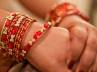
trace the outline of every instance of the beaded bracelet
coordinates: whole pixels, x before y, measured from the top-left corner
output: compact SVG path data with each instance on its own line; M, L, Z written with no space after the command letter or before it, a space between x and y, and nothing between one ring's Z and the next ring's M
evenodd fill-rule
M45 33L49 30L52 25L51 22L46 22L48 23L43 24L43 28L40 30L35 32L32 38L32 40L27 43L21 51L21 57L24 57L21 59L25 58L25 56L33 45L35 42L36 44L36 41L42 37L44 33Z
M89 20L89 17L88 17L81 13L79 9L75 6L71 4L66 2L66 3L61 4L57 6L53 9L47 14L46 20L52 22L52 24L56 25L57 26L64 18L64 17L72 15L77 15L81 17L83 19L87 21Z
M0 43L1 47L0 45L1 49L2 49L6 51L6 55L9 55L15 57L16 59L19 57L16 57L20 55L19 54L21 47L21 40L22 40L24 35L25 35L25 32L28 28L29 30L30 24L31 26L33 22L34 22L36 21L31 18L27 16L19 14L20 13L11 13L10 15L6 17L5 23L3 27L1 32ZM18 35L19 33L20 35ZM21 35L21 38L20 37Z

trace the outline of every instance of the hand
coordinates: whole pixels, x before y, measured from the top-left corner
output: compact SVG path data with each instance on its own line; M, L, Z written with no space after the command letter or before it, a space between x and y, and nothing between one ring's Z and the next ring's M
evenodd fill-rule
M69 61L69 60L71 57L69 50L70 51L69 45L70 47L69 42L70 38L69 37L69 33L67 29L63 28L56 27L52 27L44 36L41 40L40 40L32 47L27 55L27 58L29 62L41 71L44 72L70 72L70 71L67 67L67 65ZM25 44L29 41L28 40L32 39L32 30L30 30L26 37L24 41L24 45ZM39 28L37 29L41 29L41 24L37 23L35 23L32 25L33 28L30 29L36 28L35 29ZM34 27L36 26L37 26L39 27Z
M12 57L2 55L4 54L0 52L0 72L8 72L8 71L15 63L15 62L12 58Z
M96 72L97 70L97 28L92 25L89 23L80 18L81 17L75 16L69 16L67 17L61 22L59 26L63 27L68 29L70 33L70 39L71 37L70 46L72 47L70 47L72 54L72 59L71 61L73 62L73 66L71 68L75 67L73 68L75 68L75 72L89 72L87 71L92 72Z

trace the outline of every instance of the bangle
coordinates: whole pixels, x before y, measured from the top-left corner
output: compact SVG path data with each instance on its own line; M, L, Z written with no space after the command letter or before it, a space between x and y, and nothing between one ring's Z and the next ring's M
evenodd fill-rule
M0 38L0 42L1 48L0 49L4 49L6 51L6 55L7 55L7 51L9 54L10 56L11 54L10 49L10 47L8 51L8 41L9 37L8 35L10 31L11 27L11 26L13 23L13 22L17 21L16 14L12 13L10 15L5 18L6 19L3 27L1 33Z
M5 22L1 32L0 41L0 49L6 51L6 54L3 55L9 55L13 57L18 60L19 60L19 55L21 47L21 41L22 41L26 31L29 29L30 25L32 25L33 22L35 22L35 20L25 15L23 15L19 13L11 13L10 15L5 18Z
M89 17L88 17L81 13L79 9L75 6L69 3L64 3L59 5L53 9L48 13L46 19L51 22L53 22L51 23L57 26L64 18L64 17L72 15L77 15L81 17L83 19L87 21L89 20Z
M30 28L33 22L36 22L36 20L34 20L31 18L27 16L26 16L21 23L20 28L17 33L14 43L15 49L14 47L14 52L13 52L16 59L21 61L20 52L22 48L22 44L21 44L23 41L23 39L26 34Z

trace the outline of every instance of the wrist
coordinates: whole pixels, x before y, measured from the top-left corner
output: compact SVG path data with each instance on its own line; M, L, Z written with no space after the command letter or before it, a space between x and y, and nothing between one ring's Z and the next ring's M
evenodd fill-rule
M30 41L31 41L34 34L34 33L42 28L42 24L38 23L39 22L34 22L31 26L29 30L27 32L24 38L22 43L23 47Z
M62 4L60 4L53 9L48 13L46 18L47 18L48 21L51 21L54 26L58 26L64 19L65 18L71 17L71 18L75 16L75 17L79 17L78 16L83 19L87 21L89 20L89 17L88 17L81 12L76 6L67 2L66 2ZM74 19L73 18L73 20L74 20Z
M73 27L71 26L77 24L78 25L79 24L84 25L88 23L88 22L84 20L80 17L76 15L70 15L72 16L68 16L63 19L60 23L59 26L67 28L66 27L71 28L69 27Z

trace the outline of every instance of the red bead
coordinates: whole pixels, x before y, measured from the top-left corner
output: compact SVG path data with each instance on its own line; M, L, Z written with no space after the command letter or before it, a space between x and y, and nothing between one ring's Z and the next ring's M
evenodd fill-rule
M34 35L33 37L36 41L38 39L37 36L38 35Z
M34 36L33 36L36 41L41 35L43 33L41 31L37 31Z
M36 34L38 36L39 36L43 33L41 31L37 31Z
M23 50L28 51L30 50L31 46L32 45L27 44L24 48Z
M48 29L49 28L49 24L47 23L45 23L44 26L44 28Z
M8 39L7 34L3 34L1 38L1 41L5 42L9 40Z
M16 27L14 27L11 32L11 34L16 34L18 30L18 28Z
M12 49L13 47L14 49L14 43L10 42L8 44L8 48Z
M11 24L11 20L9 20L7 19L5 26L9 27Z

